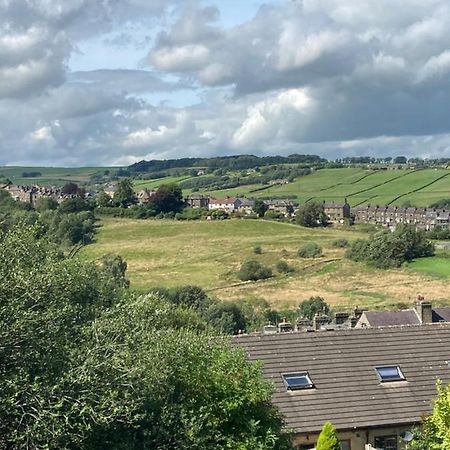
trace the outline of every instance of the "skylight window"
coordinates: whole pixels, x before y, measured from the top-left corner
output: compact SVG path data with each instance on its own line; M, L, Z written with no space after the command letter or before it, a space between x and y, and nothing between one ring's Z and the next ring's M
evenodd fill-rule
M382 367L377 367L376 370L379 377L380 381L385 382L396 381L400 381L405 380L405 378L399 366L384 366Z
M299 372L297 373L290 373L282 374L283 381L285 385L287 390L293 390L310 389L314 387L314 386L308 372Z

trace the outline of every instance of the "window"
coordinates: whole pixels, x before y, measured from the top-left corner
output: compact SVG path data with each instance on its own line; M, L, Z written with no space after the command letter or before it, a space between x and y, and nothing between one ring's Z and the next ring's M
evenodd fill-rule
M351 445L350 440L344 440L340 442L341 450L351 450Z
M382 382L398 381L405 380L405 378L399 366L385 366L383 367L377 367L376 370L380 380Z
M398 449L397 442L397 437L395 436L385 436L381 437L375 437L374 444L377 449L384 450L396 450Z
M290 373L282 374L282 378L287 390L291 390L310 389L314 387L314 386L309 376L308 372L299 372L297 373Z

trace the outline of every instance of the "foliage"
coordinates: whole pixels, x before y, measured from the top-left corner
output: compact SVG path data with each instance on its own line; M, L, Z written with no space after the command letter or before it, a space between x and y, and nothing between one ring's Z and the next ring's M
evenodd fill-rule
M319 313L329 315L331 311L330 307L325 301L323 297L317 296L313 296L308 299L301 302L299 306L299 312L300 316L308 318L312 320L315 315Z
M242 264L238 274L239 279L243 281L257 281L257 280L270 278L272 275L272 270L257 261L251 260Z
M96 196L95 195L95 200L98 207L107 207L112 205L112 200L111 198L106 192L102 190L103 191L98 192Z
M155 207L157 213L178 212L182 210L184 205L183 201L182 192L180 186L174 183L164 184L159 187L156 192L151 198L151 202Z
M279 260L276 264L276 270L280 273L289 273L294 271L294 270L287 262L283 260Z
M349 246L349 242L347 239L343 238L339 239L337 239L332 242L332 246L336 248L345 248Z
M355 261L364 261L378 268L383 268L398 267L406 261L410 261L416 258L431 256L434 254L434 247L428 240L424 231L420 230L416 230L413 226L403 225L399 225L394 232L387 231L383 231L376 234L370 239L366 240L356 240L348 251L346 256Z
M450 228L437 226L431 230L427 233L427 237L431 239L441 240L445 240L450 239Z
M411 443L409 448L412 450L441 450L450 448L450 385L444 386L439 380L437 383L437 397L434 402L433 412L431 416L424 419L422 428L414 430L414 439Z
M164 449L175 448L204 449L281 450L290 448L289 437L283 433L281 416L270 403L271 387L262 379L260 365L247 362L246 353L223 338L213 337L193 309L171 303L154 295L138 297L127 293L110 278L111 271L73 259L66 259L43 237L41 228L20 226L0 236L0 259L9 263L0 265L0 361L0 448L110 449L115 450L150 448Z
M299 248L298 252L298 256L302 258L313 258L321 256L323 252L322 251L322 247L316 243L312 242L305 244Z
M261 253L262 255L262 250L261 246L255 246L253 249L254 254L260 255Z
M208 212L207 208L185 208L182 212L178 213L176 213L175 218L177 220L199 220L207 216Z
M103 272L108 275L108 279L113 280L114 284L121 287L125 288L129 288L129 281L126 277L127 264L125 260L119 255L111 254L107 254L102 256L100 263Z
M316 446L316 450L340 450L341 447L338 438L336 430L330 422L326 422L323 426L322 430L319 436Z
M57 201L54 198L50 197L41 197L36 200L34 207L35 207L36 211L41 212L58 209L59 205Z
M259 217L263 217L268 208L268 207L264 202L264 201L260 199L256 199L254 203L253 209L255 212Z
M79 212L92 210L92 205L86 200L80 197L75 197L71 198L67 198L63 200L59 207L59 211L64 214L76 213Z
M435 202L430 205L431 208L442 209L449 209L450 207L450 198L444 198Z
M296 222L300 225L307 227L323 227L327 226L328 222L327 216L324 211L324 206L322 203L311 201L300 206L297 212L296 217Z
M136 198L132 182L130 178L125 178L120 180L118 184L117 189L113 196L114 202L120 206L126 208L136 203Z

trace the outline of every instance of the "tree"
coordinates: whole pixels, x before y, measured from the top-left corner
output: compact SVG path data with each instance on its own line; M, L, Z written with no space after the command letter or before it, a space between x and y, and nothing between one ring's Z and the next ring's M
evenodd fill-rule
M257 280L270 278L272 275L272 271L270 268L266 267L257 261L251 260L242 264L238 274L239 279L243 281L257 281Z
M259 217L264 217L265 212L268 210L268 206L264 203L264 201L260 199L256 199L254 203L253 209L256 214L258 214Z
M41 212L49 210L55 210L57 209L59 205L57 201L54 198L50 197L41 197L36 200L36 201L34 206L36 210L36 211Z
M271 402L271 386L262 379L260 364L248 363L245 352L227 340L213 335L196 311L183 305L175 305L155 295L137 296L121 289L101 267L72 258L67 259L43 237L40 227L22 225L0 235L0 259L9 263L0 265L0 378L0 448L62 448L109 449L116 450L150 448L160 449L179 448L199 449L284 450L290 448L289 437L282 430L283 420Z
M410 445L410 450L442 450L450 448L450 385L444 386L439 380L437 383L437 397L434 402L433 412L431 416L424 419L423 426L419 429L414 430L414 439Z
M182 191L179 185L172 183L170 184L165 184L161 185L151 199L151 203L156 206L157 213L164 213L173 212L175 213L181 211L184 205L182 194Z
M95 201L96 201L98 207L106 207L111 206L112 202L112 200L110 196L103 191L99 191L95 197Z
M383 231L376 234L368 240L359 240L355 241L347 253L347 257L355 261L364 261L378 268L388 268L401 266L404 262L412 260L416 258L431 256L434 254L434 246L427 238L425 232L421 230L416 230L414 226L406 225L399 225L394 232L387 231Z
M407 162L407 158L404 156L398 156L394 158L394 164L406 164Z
M102 256L100 263L101 263L101 267L109 279L113 280L115 284L121 287L129 287L130 282L126 277L127 264L125 260L119 255L107 254Z
M325 227L328 223L328 219L324 211L324 205L321 203L312 201L304 204L300 206L297 212L296 217L296 222L300 225L307 227Z
M59 206L59 211L64 214L75 213L83 211L88 211L92 208L88 201L82 198L78 197L72 198L65 198Z
M316 447L316 450L340 450L341 447L338 438L336 430L330 422L326 422L323 426L321 433L320 433Z
M65 195L78 195L79 188L77 184L72 182L69 182L65 184L62 189L62 193Z
M312 320L315 315L319 313L322 313L327 315L330 314L330 307L325 301L322 297L314 296L300 303L299 308L299 312L300 316L308 318Z
M119 181L117 189L114 195L114 201L120 206L125 208L135 203L136 203L136 198L132 182L130 178L126 178Z

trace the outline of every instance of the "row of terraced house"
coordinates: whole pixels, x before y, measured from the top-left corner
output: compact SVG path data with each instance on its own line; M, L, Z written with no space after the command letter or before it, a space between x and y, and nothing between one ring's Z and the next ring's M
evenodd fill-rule
M399 224L410 224L422 229L430 230L436 227L450 227L450 211L445 209L406 207L384 206L361 206L354 208L352 212L354 216L355 223L368 223L377 225L381 225L392 228Z

